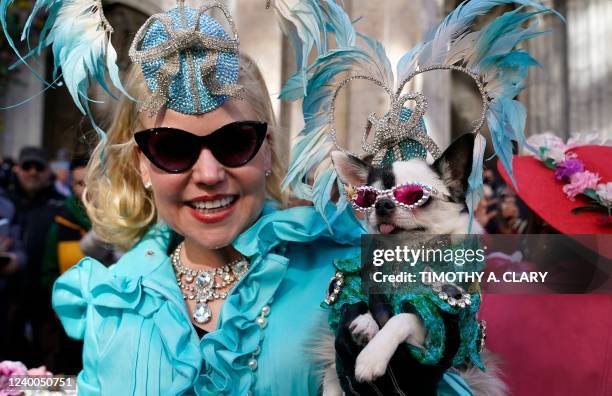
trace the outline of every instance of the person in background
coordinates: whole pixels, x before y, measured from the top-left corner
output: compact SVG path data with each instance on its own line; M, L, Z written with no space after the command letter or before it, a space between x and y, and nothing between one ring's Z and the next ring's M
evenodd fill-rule
M55 160L50 163L51 169L55 177L54 182L55 187L58 192L66 197L72 196L71 185L72 184L71 177L71 154L69 150L65 148L62 148L57 151Z
M91 229L91 222L82 203L82 199L85 188L86 168L89 158L85 156L78 156L70 162L71 195L66 199L62 208L56 216L47 236L41 275L41 284L44 290L50 293L54 282L58 277L84 257L88 256L93 257L106 265L112 264L119 257L111 245L99 241Z
M72 160L70 164L70 175L66 178L72 180L70 194L59 212L55 215L53 223L48 232L41 273L41 287L49 297L54 282L58 276L81 260L85 255L80 246L80 241L91 228L91 223L82 204L82 198L85 187L86 166L89 158L81 156ZM74 374L80 372L81 365L82 343L68 338L62 330L59 320L55 319L47 335L50 347L45 362L55 373Z
M15 164L13 159L9 157L4 157L0 162L0 189L6 190L11 183L14 179L14 174L13 169Z
M42 148L29 146L22 149L19 155L17 164L14 168L15 180L9 187L7 194L15 207L15 222L20 230L19 238L23 245L27 258L25 265L19 280L19 304L15 319L11 324L17 334L26 333L27 345L20 346L26 356L21 359L27 366L39 366L43 364L42 346L44 342L45 326L53 317L48 293L44 293L40 287L40 273L47 233L53 221L54 217L62 207L65 198L55 189L46 151Z
M504 183L502 179L491 169L486 169L483 175L484 187L484 196L475 209L475 218L485 229L490 234L521 234L525 232L527 227L524 204L520 200L512 189Z
M520 234L524 233L527 227L527 222L521 212L519 205L519 199L510 187L506 187L501 190L499 201L499 209L497 221L497 233L504 234Z
M15 208L11 201L4 196L2 191L0 195L0 321L3 325L0 328L0 361L14 358L20 352L13 347L19 343L12 342L16 339L23 339L23 333L14 334L12 326L3 324L9 324L13 322L15 307L19 305L18 292L18 282L14 281L19 278L25 266L26 258L19 239L19 230L14 221L15 217Z

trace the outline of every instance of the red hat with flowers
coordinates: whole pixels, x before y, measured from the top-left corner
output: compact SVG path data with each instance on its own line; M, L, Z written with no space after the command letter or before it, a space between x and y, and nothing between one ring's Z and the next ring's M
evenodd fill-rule
M515 186L503 167L498 162L498 168L506 183L512 187L525 204L553 228L561 233L574 235L587 234L612 234L612 142L600 138L595 134L574 135L567 143L552 134L533 135L526 143L536 152L532 155L514 156L513 163ZM598 251L608 257L612 257L612 247L610 252Z

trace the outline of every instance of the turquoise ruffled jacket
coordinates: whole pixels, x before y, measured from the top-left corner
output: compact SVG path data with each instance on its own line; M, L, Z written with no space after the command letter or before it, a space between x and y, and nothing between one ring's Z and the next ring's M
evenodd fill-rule
M230 291L221 310L217 330L199 339L192 325L170 262L169 253L176 235L164 224L155 225L117 264L107 268L92 258L85 258L55 281L53 293L53 306L70 337L84 340L83 367L77 378L79 394L86 395L249 395L317 395L320 391L320 368L309 348L316 339L316 328L326 321L326 313L320 306L334 270L332 261L359 255L359 240L363 228L350 211L343 212L329 226L311 206L277 210L268 202L260 219L234 241L233 246L251 261L249 272ZM440 387L440 395L472 395L467 386L458 376L448 373ZM265 305L271 308L263 326L256 321ZM248 364L254 358L257 365Z

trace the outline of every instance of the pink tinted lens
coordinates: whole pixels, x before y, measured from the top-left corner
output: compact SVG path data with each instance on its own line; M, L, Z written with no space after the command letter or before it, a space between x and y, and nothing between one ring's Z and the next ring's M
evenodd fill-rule
M424 193L423 187L419 185L407 185L396 188L393 192L395 199L399 202L408 205L412 205L419 201L423 197Z
M362 208L368 208L372 206L376 202L377 194L375 191L362 189L358 191L354 200L354 203L358 206Z

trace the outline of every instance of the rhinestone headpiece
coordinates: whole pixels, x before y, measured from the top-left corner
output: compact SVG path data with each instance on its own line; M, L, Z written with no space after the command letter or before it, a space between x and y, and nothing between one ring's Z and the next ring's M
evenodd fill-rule
M335 102L341 90L352 81L359 80L365 80L373 83L386 91L391 100L391 108L384 116L380 117L375 113L369 114L362 140L362 149L367 153L373 155L372 165L377 166L387 166L396 161L418 158L425 159L428 151L434 159L438 159L442 153L440 149L427 133L423 117L427 108L427 100L421 92L402 94L403 89L408 82L418 75L432 70L454 70L466 73L475 81L481 95L483 105L480 118L477 122L472 132L477 133L484 124L488 107L489 99L479 76L465 68L459 66L445 65L435 65L415 72L403 80L395 93L386 84L375 78L363 75L352 76L340 82L334 93L330 108L329 121L330 125L329 132L334 143L339 150L355 155L342 148L337 142L336 138L335 117ZM415 103L413 110L404 106L411 100ZM370 139L370 133L374 134Z
M151 16L137 33L129 52L132 62L140 64L148 87L152 94L143 104L141 111L147 111L152 115L158 112L163 106L184 114L201 114L209 112L221 106L228 96L240 97L241 86L236 85L239 72L239 39L234 22L229 12L222 3L215 1L206 2L197 9L185 6L184 1L179 0L177 7L167 12ZM215 8L219 9L224 15L232 30L231 38L220 24L205 12Z

